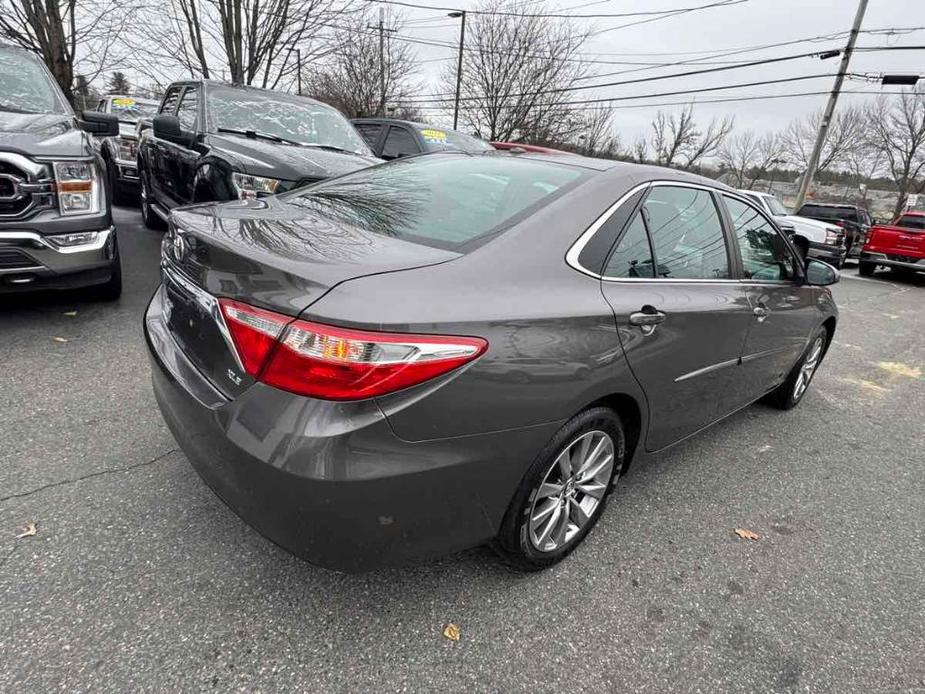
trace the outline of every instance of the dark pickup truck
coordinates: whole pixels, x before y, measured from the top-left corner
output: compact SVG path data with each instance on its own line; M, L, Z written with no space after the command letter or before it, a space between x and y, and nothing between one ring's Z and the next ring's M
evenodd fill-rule
M118 135L118 119L108 114L86 111L79 120L44 64L35 54L0 44L0 294L39 289L67 289L86 288L99 299L116 299L121 293L121 268L103 162L90 137Z
M867 238L872 222L869 212L864 208L855 205L818 203L806 203L795 213L796 215L834 224L843 228L845 232L844 244L847 258L858 258Z
M865 276L873 275L878 266L887 267L899 272L925 272L925 212L906 212L898 217L891 225L876 225L872 227L867 241L861 253L859 263L859 274Z
M167 90L156 114L150 124L140 121L138 159L142 218L149 228L163 228L171 208L194 203L252 198L271 195L379 163L350 122L336 109L314 100L280 92L201 80L174 83Z

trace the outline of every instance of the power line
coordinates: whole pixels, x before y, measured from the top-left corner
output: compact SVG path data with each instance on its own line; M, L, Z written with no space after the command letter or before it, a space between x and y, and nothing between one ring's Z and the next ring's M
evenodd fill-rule
M466 10L467 14L493 16L507 16L533 18L595 19L620 18L663 15L669 16L718 7L725 7L745 3L751 0L717 0L710 3L691 7L662 10L643 11L620 13L603 13L583 14L561 13L529 13L513 11L493 10ZM397 0L363 0L369 3L378 3L420 9L438 10L449 12L461 11L460 7L439 6L419 4Z

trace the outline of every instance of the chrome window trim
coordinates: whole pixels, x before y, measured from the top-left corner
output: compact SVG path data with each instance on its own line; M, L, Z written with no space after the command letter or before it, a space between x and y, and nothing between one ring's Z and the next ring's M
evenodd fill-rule
M736 278L711 279L707 278L619 278L606 276L586 269L578 261L579 256L594 235L612 216L615 212L633 196L642 190L653 187L682 187L698 189L710 193L727 194L726 190L705 184L665 179L659 179L636 185L622 196L593 222L572 245L566 254L566 261L569 266L584 274L602 281L616 283L658 282L659 284L672 283L722 284L733 283L740 283L742 279ZM737 194L733 197L739 198Z

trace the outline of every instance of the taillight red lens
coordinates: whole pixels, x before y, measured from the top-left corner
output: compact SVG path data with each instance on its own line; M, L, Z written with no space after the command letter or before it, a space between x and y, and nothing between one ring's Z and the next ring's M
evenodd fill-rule
M488 343L482 338L362 331L297 320L228 300L222 299L221 304L234 340L249 373L269 385L298 394L327 400L356 400L379 396L413 386L449 372L477 358L487 349ZM258 366L253 372L248 365L256 362ZM243 352L251 350L251 357L246 359Z
M294 319L232 300L223 298L219 300L223 315L236 347L243 366L248 374L257 378L284 327Z

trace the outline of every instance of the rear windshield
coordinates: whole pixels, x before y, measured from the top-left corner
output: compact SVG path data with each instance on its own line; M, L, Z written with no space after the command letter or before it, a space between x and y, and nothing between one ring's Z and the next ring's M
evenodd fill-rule
M925 216L917 215L902 215L896 223L896 226L915 229L925 230Z
M799 215L818 218L854 221L858 221L857 209L849 208L830 207L810 204L811 205L805 205L799 210Z
M446 250L466 252L541 208L590 174L583 169L497 154L467 156L437 155L402 160L362 170L281 196L287 202L339 224L348 224L369 231Z
M472 136L456 131L430 127L417 128L418 132L424 140L429 151L456 150L466 152L481 152L490 151L494 149L490 143Z
M57 86L41 63L25 51L0 46L0 110L16 113L69 113L70 109L64 101Z

